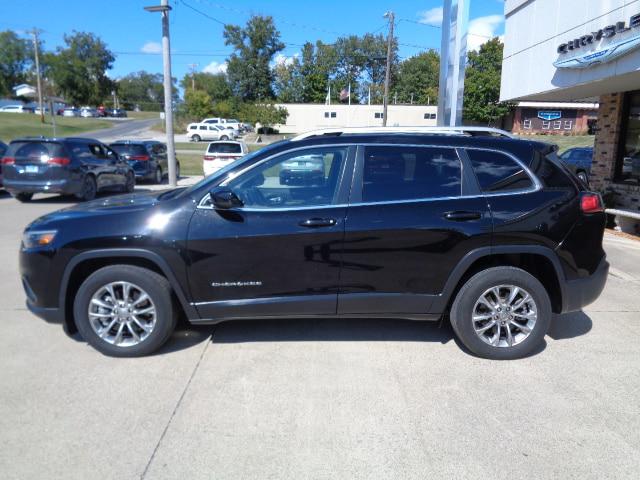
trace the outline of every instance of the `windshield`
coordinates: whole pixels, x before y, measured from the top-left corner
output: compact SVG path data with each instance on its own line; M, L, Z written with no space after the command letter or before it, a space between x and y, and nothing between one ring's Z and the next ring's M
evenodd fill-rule
M225 153L229 154L242 153L241 145L239 143L231 142L222 142L218 143L211 143L208 148L208 153Z
M187 196L207 185L212 186L219 182L222 178L226 178L232 171L239 171L243 165L251 163L256 157L262 156L284 143L289 142L289 140L283 140L278 142L273 143L232 162L219 170L201 180L197 183L189 187L180 193L179 196L182 197Z

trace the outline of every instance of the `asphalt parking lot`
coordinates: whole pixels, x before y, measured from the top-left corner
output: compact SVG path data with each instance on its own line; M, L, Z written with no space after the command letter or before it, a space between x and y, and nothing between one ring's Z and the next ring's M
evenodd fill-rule
M390 320L334 320L250 321L179 330L158 355L139 359L113 359L99 354L80 339L66 337L59 325L48 324L27 312L19 279L17 252L23 227L38 216L68 204L58 197L37 197L32 203L21 205L0 191L0 339L0 477L8 479L74 478L289 479L561 478L566 479L638 478L640 457L640 242L607 235L606 248L613 267L603 296L583 312L556 317L543 349L527 359L503 363L471 357L455 343L450 327L430 323Z

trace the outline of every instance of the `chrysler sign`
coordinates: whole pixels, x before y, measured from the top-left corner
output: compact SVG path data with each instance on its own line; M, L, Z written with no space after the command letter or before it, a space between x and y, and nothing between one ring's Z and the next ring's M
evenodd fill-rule
M621 21L575 39L570 40L558 46L557 51L560 57L553 65L558 68L583 68L613 60L631 51L640 46L640 14L636 14L630 18L628 27L625 21ZM610 40L605 46L599 46L593 51L588 48L604 39ZM632 30L636 32L634 36L618 39L614 38L621 34ZM562 58L569 53L576 53L570 58Z

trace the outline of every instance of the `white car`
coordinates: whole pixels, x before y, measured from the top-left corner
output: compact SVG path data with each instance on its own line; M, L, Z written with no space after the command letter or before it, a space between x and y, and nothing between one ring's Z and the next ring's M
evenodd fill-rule
M230 139L234 140L239 136L239 132L238 131L233 129L234 128L230 126L220 125L216 125L216 129L217 128L224 134L225 134L229 135Z
M97 110L93 108L89 107L82 107L80 111L80 116L86 118L90 118L97 117L98 115Z
M187 130L187 136L190 141L198 142L204 140L228 140L232 139L232 135L224 129L219 129L215 124L201 123L193 123L188 125Z
M66 117L76 117L80 116L80 114L79 110L73 107L68 107L63 110L63 116Z
M241 125L239 121L235 119L228 119L217 117L212 118L207 118L203 119L201 123L205 123L217 125L221 125L226 127L229 126L233 128L234 130L239 131Z
M241 141L216 141L209 144L203 159L203 167L204 175L208 176L244 156L248 153L248 149L245 143Z
M0 107L0 112L5 113L28 113L32 110L27 109L22 105L6 105L8 106Z

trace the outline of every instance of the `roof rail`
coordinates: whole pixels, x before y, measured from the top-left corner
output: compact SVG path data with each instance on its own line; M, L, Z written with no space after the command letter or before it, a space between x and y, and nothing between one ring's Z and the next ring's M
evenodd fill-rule
M398 127L394 126L392 127L351 127L320 129L307 132L293 137L290 141L298 141L309 138L319 136L336 136L350 134L394 133L405 134L457 135L480 136L490 136L510 138L518 138L507 131L490 127L469 126L449 127L438 127L418 126Z

